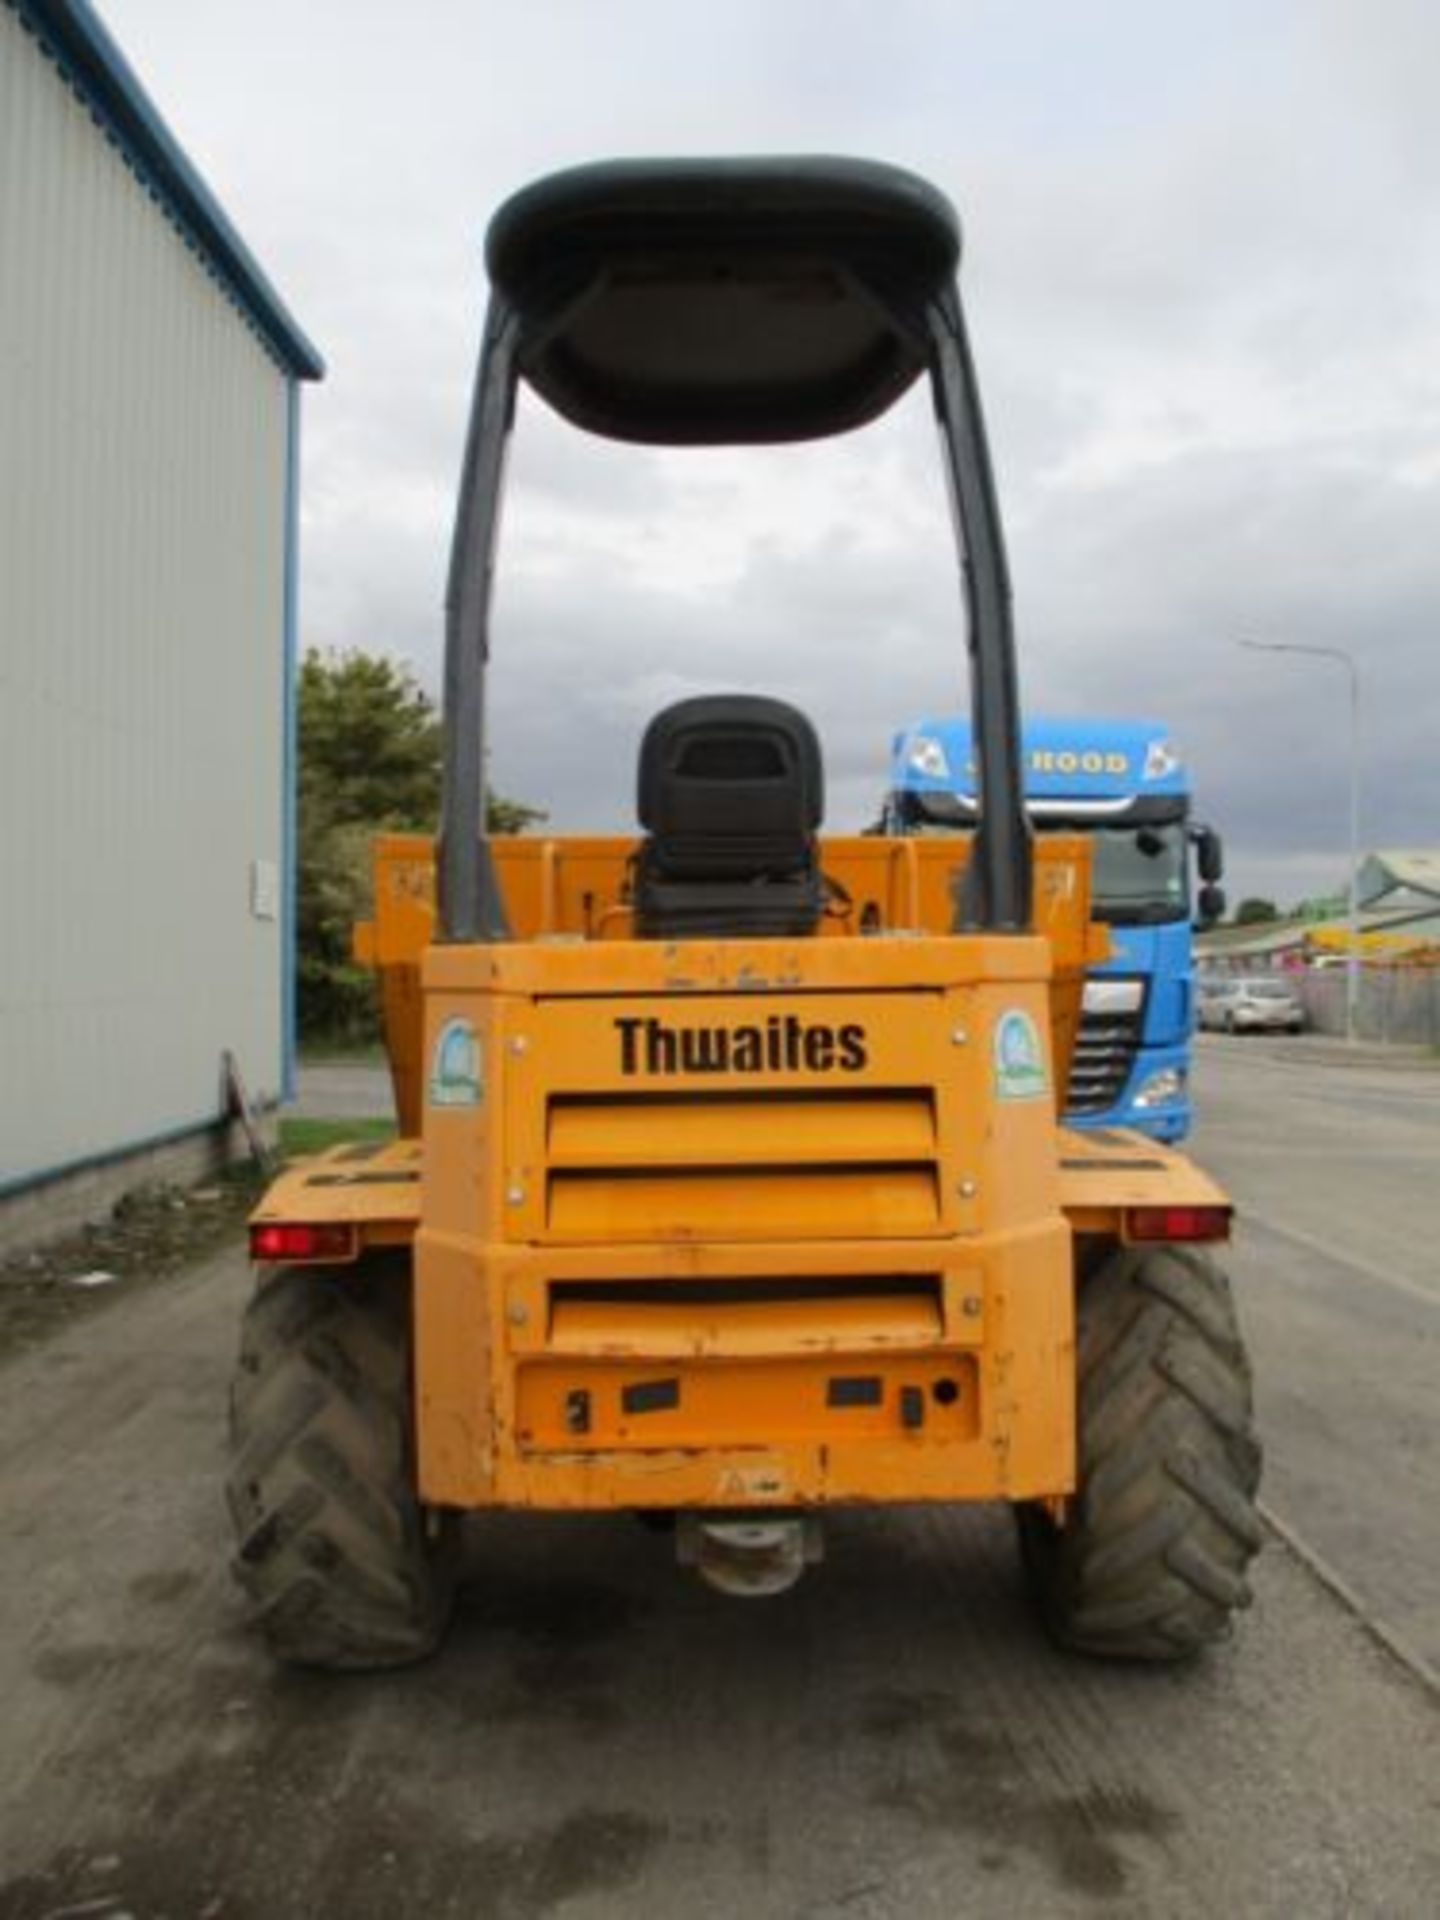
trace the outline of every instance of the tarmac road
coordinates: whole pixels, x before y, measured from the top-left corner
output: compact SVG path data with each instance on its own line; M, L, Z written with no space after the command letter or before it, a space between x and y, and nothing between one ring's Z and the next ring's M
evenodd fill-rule
M1229 1647L1184 1673L1096 1667L1051 1652L1026 1613L1005 1514L916 1510L836 1518L826 1560L791 1596L758 1604L721 1600L673 1567L669 1543L624 1520L489 1520L472 1528L469 1589L452 1639L437 1661L401 1675L344 1679L276 1673L249 1635L228 1579L219 1492L224 1396L246 1270L229 1253L173 1282L145 1290L0 1369L0 1916L228 1920L292 1916L696 1916L1215 1915L1427 1915L1440 1905L1440 1742L1435 1699L1282 1544L1261 1556L1257 1606ZM1418 1295L1290 1257L1257 1224L1240 1252L1243 1310L1260 1357L1274 1505L1299 1527L1335 1523L1329 1549L1359 1578L1342 1504L1380 1511L1400 1573L1375 1595L1389 1605L1434 1566L1435 1511L1414 1502L1433 1474L1434 1412L1402 1390L1397 1358L1427 1324L1427 1274L1396 1255L1395 1271ZM1401 1083L1345 1082L1382 1107L1347 1123L1337 1069L1277 1124L1263 1044L1251 1056L1205 1052L1206 1156L1284 1227L1330 1234L1329 1199L1306 1201L1310 1124L1359 1148L1346 1173L1350 1209L1394 1171L1384 1142L1433 1139ZM1391 1500L1368 1471L1409 1419L1419 1480Z
M1440 1673L1440 1063L1392 1062L1371 1049L1350 1066L1342 1049L1287 1051L1286 1039L1204 1036L1197 1050L1195 1155L1230 1189L1241 1215L1232 1261L1244 1326L1254 1357L1266 1461L1265 1498L1277 1517L1295 1528L1381 1621Z

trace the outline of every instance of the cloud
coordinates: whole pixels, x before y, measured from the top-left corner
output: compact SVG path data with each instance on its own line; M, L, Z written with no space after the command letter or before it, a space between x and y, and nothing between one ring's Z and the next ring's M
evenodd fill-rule
M1241 634L1352 647L1365 678L1366 842L1440 843L1434 752L1440 484L1440 141L1431 93L1440 54L1440 12L1418 0L1173 9L1120 0L1101 8L898 0L880 11L852 0L734 0L724 9L552 0L503 11L442 0L403 13L372 0L183 5L180 0L108 0L107 19L177 130L331 362L329 382L306 395L304 614L308 640L399 650L436 685L449 525L482 306L481 233L496 200L539 170L610 152L864 150L917 166L955 195L966 221L965 288L1012 550L1024 690L1034 708L1158 713L1190 748L1205 811L1228 831L1233 891L1281 894L1344 870L1346 726L1344 681L1322 664L1240 653ZM703 686L754 686L798 699L822 724L837 823L869 816L894 727L959 697L958 600L930 422L918 399L877 433L782 457L673 456L588 444L533 407L521 418L496 617L494 769L501 783L579 826L627 820L637 734L655 704Z

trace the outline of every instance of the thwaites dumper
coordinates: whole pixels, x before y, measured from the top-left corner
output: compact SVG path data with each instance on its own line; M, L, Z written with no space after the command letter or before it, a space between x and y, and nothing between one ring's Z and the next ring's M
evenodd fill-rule
M404 1137L391 1147L338 1150L283 1175L251 1223L260 1281L247 1311L233 1399L232 1502L240 1576L280 1657L334 1668L404 1662L434 1647L450 1610L461 1516L476 1509L633 1510L674 1515L681 1555L733 1592L777 1591L819 1552L824 1510L840 1503L1006 1501L1017 1509L1024 1563L1051 1631L1079 1649L1161 1660L1186 1655L1226 1630L1259 1539L1249 1377L1225 1279L1208 1246L1229 1234L1225 1198L1181 1156L1132 1134L1068 1136L1056 1119L1092 936L1085 843L1026 831L1007 565L955 275L960 235L951 206L922 180L873 163L791 160L601 164L539 181L503 206L487 236L492 290L464 464L448 599L443 814L439 842L382 842L368 952L380 971ZM927 374L963 551L971 699L983 808L965 840L822 839L819 743L793 707L741 695L686 701L652 721L640 751L638 838L488 842L483 821L483 689L503 457L522 380L578 427L621 440L677 445L797 441L856 428L882 412Z

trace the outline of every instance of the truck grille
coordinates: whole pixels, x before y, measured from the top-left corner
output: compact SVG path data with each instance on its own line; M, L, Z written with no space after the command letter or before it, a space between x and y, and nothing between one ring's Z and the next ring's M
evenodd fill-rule
M1142 1010L1100 1013L1087 1010L1082 1015L1071 1066L1066 1111L1072 1115L1086 1115L1105 1111L1119 1099L1128 1080L1140 1040Z

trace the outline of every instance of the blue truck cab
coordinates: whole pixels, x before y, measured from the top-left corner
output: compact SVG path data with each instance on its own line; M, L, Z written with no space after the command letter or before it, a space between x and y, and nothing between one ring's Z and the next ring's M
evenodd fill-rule
M1129 1126L1166 1141L1182 1140L1190 1126L1189 1063L1194 1018L1192 923L1206 924L1223 910L1220 843L1212 831L1191 823L1189 783L1181 760L1163 724L1141 719L1036 719L1026 727L1022 741L1027 808L1033 829L1083 832L1093 840L1093 913L1110 927L1112 954L1088 979L1066 1101L1066 1123L1080 1127ZM973 826L978 809L971 723L960 718L926 718L895 736L882 830L894 834L964 831ZM1192 850L1202 884L1191 890Z

